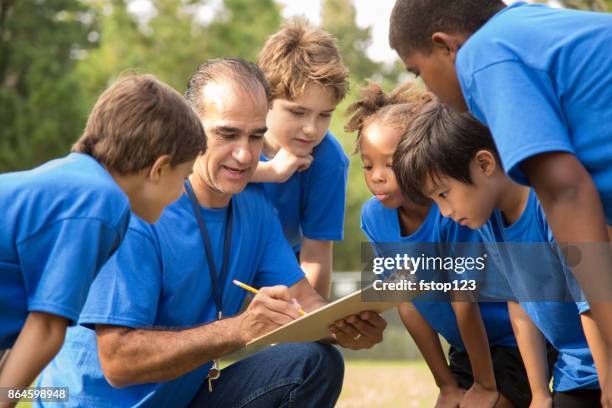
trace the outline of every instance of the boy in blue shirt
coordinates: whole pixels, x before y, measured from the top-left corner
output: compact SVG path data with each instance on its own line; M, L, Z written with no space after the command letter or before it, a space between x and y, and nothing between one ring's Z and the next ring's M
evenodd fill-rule
M401 318L428 364L440 391L436 407L476 406L529 407L531 396L526 373L513 334L505 302L481 302L471 316L460 308L476 306L470 303L429 300L422 299L400 305L399 310ZM412 243L416 249L416 243L467 242L480 243L478 234L441 216L437 206L420 194L405 198L400 191L391 167L394 152L399 142L409 130L412 121L418 113L433 97L430 93L418 90L414 85L403 85L387 96L378 85L372 84L361 90L362 97L348 108L348 112L353 114L345 130L358 133L356 151L361 154L366 184L374 196L363 205L361 227L377 254L389 250L389 243ZM497 385L498 394L485 388L484 397L476 398L475 388L466 394L466 390L479 381L479 375L489 376L494 391ZM448 365L437 333L442 335L451 346ZM468 324L475 322L480 323L460 330L455 312L459 316L465 313ZM473 335L468 338L473 351L468 351L461 336L466 332ZM490 354L481 350L490 350Z
M468 110L482 123L490 128L505 171L516 182L533 185L558 243L576 243L583 255L583 260L572 268L591 303L594 316L607 344L608 366L612 366L612 259L609 242L612 230L612 129L609 125L612 121L612 30L612 14L550 8L544 5L519 2L507 7L501 0L474 1L470 0L398 0L392 13L389 37L390 43L410 71L420 75L429 88L442 101L461 111ZM612 407L612 375L604 384L604 404Z
M0 208L3 218L0 228L0 351L12 348L0 368L0 387L27 387L61 347L67 324L76 321L86 298L90 285L100 268L118 247L126 231L131 210L148 222L155 222L164 208L180 196L184 180L191 171L195 158L205 147L203 130L198 118L176 91L149 75L122 78L102 93L90 114L85 130L67 157L51 161L31 170L0 175Z
M285 236L293 248L310 283L324 297L328 297L331 286L333 240L343 240L343 233L346 186L349 162L340 144L328 130L331 117L337 105L344 97L348 88L348 70L343 64L336 42L331 35L322 30L311 27L297 20L288 23L279 31L269 38L260 53L258 63L269 81L272 94L272 102L266 121L268 127L260 165L252 181L264 182L264 189L278 213Z
M283 237L278 219L260 185L247 185L257 165L262 146L269 95L266 79L256 65L237 59L217 59L202 64L190 80L186 97L202 120L208 143L207 152L198 158L183 195L163 213L159 221L151 227L134 216L123 244L105 266L93 286L80 319L82 325L69 331L65 345L56 358L41 374L38 386L64 386L70 388L70 406L172 407L197 406L224 407L248 405L254 407L284 406L295 400L306 406L332 407L339 394L343 377L343 363L340 354L331 345L316 343L278 345L225 368L217 379L218 358L245 346L249 341L299 317L292 300L296 299L304 310L311 311L326 302L308 284L289 245ZM385 322L378 314L367 313L339 322L333 328L338 344L356 349L369 347L381 341ZM233 279L261 288L244 312L238 315L247 291L231 283Z
M493 141L487 128L468 115L457 113L435 101L423 109L411 128L412 136L401 141L396 153L394 168L404 192L420 191L435 201L444 216L478 231L486 244L490 256L497 264L497 269L510 285L509 307L517 341L527 368L533 395L532 404L550 405L551 401L548 386L544 339L537 333L536 326L559 353L553 372L553 406L558 407L574 407L599 406L600 395L597 372L592 358L602 356L597 350L602 347L599 333L587 324L582 328L580 315L589 311L587 302L568 302L578 286L566 269L563 259L555 249L556 245L533 190L510 181L501 168ZM531 245L499 246L495 242L526 243ZM605 362L600 359L597 364L605 377ZM594 349L592 356L587 339Z

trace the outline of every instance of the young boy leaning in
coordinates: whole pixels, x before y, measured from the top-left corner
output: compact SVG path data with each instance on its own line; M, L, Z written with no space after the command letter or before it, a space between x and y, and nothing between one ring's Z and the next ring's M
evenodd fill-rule
M528 407L531 397L527 376L514 338L506 304L502 302L483 302L479 305L465 302L450 303L430 300L416 300L412 303L403 303L399 308L401 318L428 364L440 391L435 407L480 406L493 406L497 399L496 385L501 397L497 406ZM442 217L436 204L420 194L402 195L391 166L394 153L398 144L406 135L412 122L422 108L433 99L432 95L409 84L399 87L388 95L377 85L371 84L361 91L362 98L347 108L352 117L346 126L348 132L357 132L357 151L361 156L366 184L374 196L363 205L361 221L362 229L377 252L384 251L384 243L481 242L477 233ZM479 395L477 381L482 378L490 381L492 392ZM438 334L442 335L451 346L449 353L450 368L444 355ZM463 327L460 332L454 308L456 312ZM461 339L466 332L470 338L467 343ZM476 384L470 393L464 392L474 384L476 379ZM482 321L486 334L476 322Z
M516 337L528 374L533 396L532 406L579 407L599 407L600 394L597 373L593 359L595 357L603 377L605 359L601 359L601 340L595 326L581 325L581 315L588 313L589 307L586 302L568 302L564 290L551 294L549 288L577 287L572 275L565 271L564 261L555 249L556 245L537 198L531 189L515 183L504 173L489 130L466 113L460 114L441 104L434 102L425 107L412 125L409 137L400 142L394 158L394 169L404 194L422 193L435 201L444 216L478 231L482 237L492 258L499 261L496 269L510 285L509 310ZM545 342L543 335L559 353L553 372L554 396L550 395ZM502 246L495 243L528 243L532 245L506 244Z
M269 81L273 99L267 118L267 129L261 161L252 181L263 182L266 193L278 213L286 237L293 248L310 283L323 297L328 297L331 285L333 240L342 240L343 230L348 160L339 143L328 129L333 112L348 90L348 70L343 64L335 39L324 31L309 26L304 22L295 20L289 22L269 38L260 53L258 63Z
M609 242L612 231L612 107L610 101L612 94L612 14L577 11L519 2L507 7L501 0L397 0L391 16L389 41L409 70L422 77L429 88L442 101L461 111L468 110L482 123L490 128L504 169L515 182L532 185L544 210L556 240L560 244L575 243L583 254L582 261L572 267L590 302L594 316L607 344L607 366L612 365L612 260ZM604 380L602 403L612 408L612 375Z
M84 131L68 156L51 161L31 170L0 175L0 211L5 219L0 225L0 363L0 387L27 387L62 346L67 324L76 322L92 281L100 268L120 244L126 231L131 211L151 224L158 219L163 209L181 195L184 181L189 174L196 156L206 149L204 135L199 119L176 91L148 74L121 78L102 93L90 114Z

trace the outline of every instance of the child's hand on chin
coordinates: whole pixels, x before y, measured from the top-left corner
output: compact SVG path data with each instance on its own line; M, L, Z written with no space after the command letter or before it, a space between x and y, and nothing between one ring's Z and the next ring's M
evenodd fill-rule
M276 176L276 182L285 182L297 171L303 171L309 168L313 160L312 153L305 156L297 156L289 152L283 148L281 148L270 162L274 169L274 172Z

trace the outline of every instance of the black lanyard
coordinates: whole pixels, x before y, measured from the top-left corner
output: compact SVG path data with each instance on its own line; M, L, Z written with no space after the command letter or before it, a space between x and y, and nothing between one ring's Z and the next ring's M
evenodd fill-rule
M220 275L217 275L217 270L214 261L214 255L208 232L205 225L199 204L188 179L185 184L185 188L193 209L194 214L197 220L205 251L208 264L212 287L212 291L216 306L218 319L222 318L222 305L223 285L225 282L225 276L229 261L229 256L231 244L232 226L232 201L230 200L227 211L227 219L224 237L223 259Z

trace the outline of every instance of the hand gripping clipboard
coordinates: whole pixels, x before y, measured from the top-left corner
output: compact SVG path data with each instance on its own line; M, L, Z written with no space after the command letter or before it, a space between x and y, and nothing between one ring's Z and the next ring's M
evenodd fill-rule
M330 337L329 327L334 321L366 311L383 312L397 306L399 303L409 301L420 294L421 292L410 290L393 291L393 293L376 291L371 285L326 305L306 315L253 340L247 344L247 347L256 346L262 346L281 343L304 342L315 341Z

